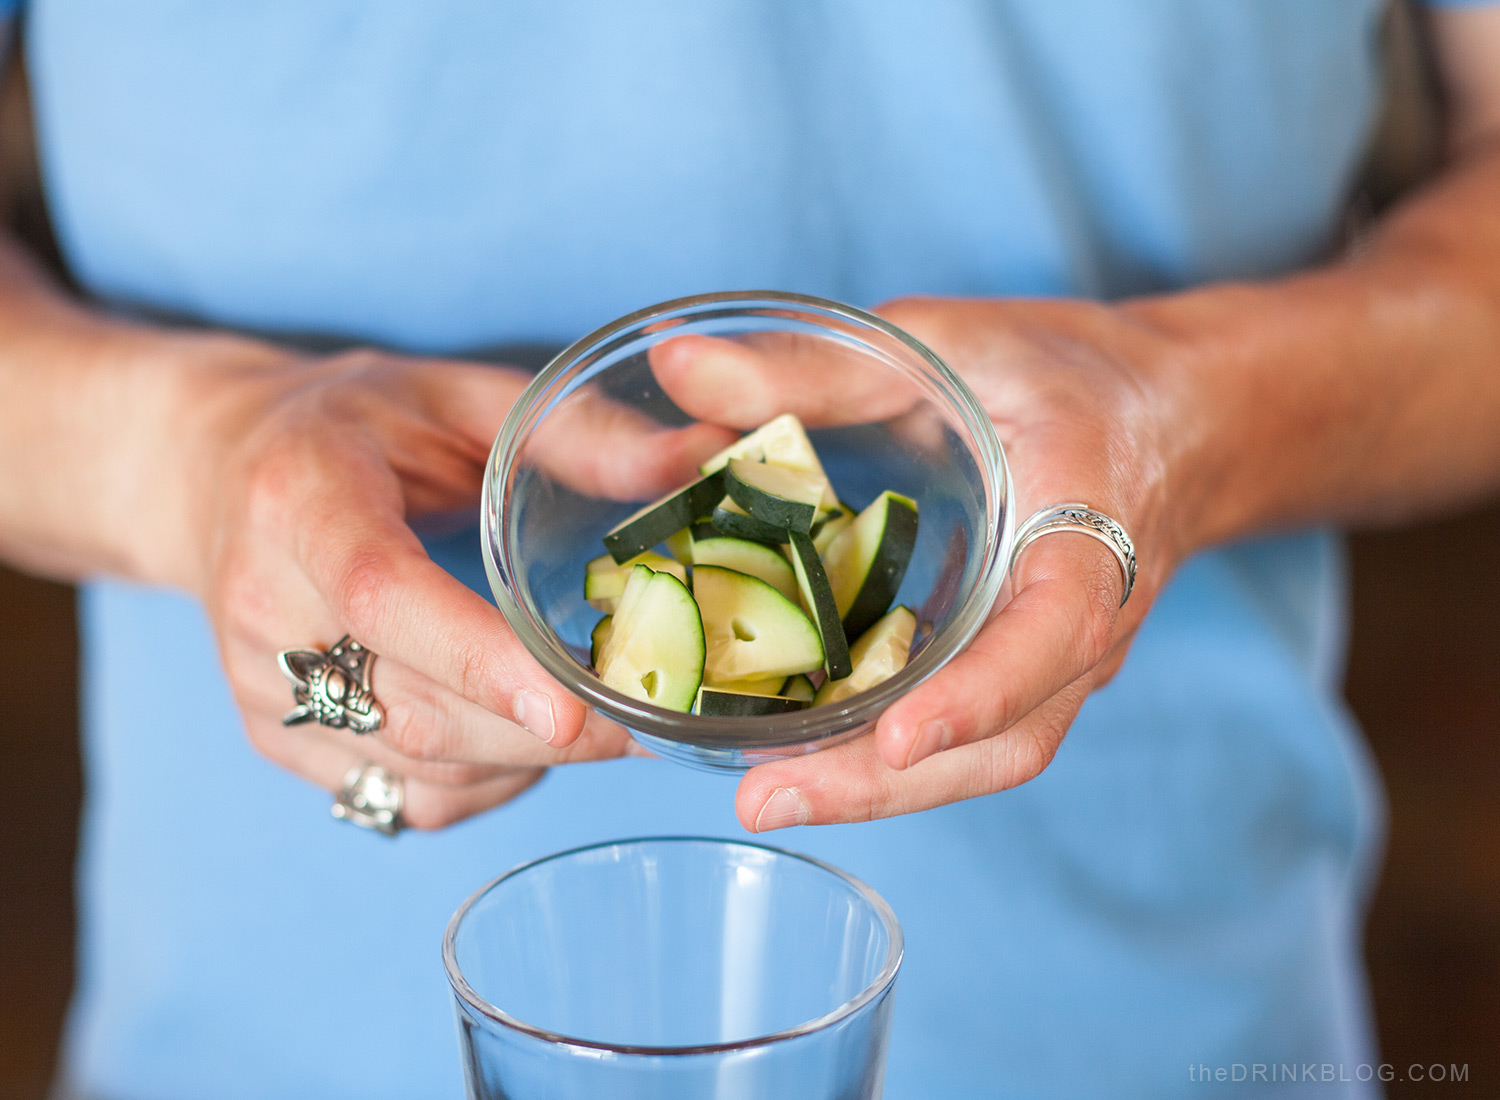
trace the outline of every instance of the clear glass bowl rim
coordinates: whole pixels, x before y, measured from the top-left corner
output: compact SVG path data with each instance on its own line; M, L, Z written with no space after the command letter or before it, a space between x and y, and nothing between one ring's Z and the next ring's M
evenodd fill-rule
M1004 584L1015 527L1013 483L1003 447L989 417L968 385L924 343L873 313L831 300L784 291L742 290L698 294L658 303L621 317L584 336L557 354L524 390L507 415L486 464L480 509L483 549L497 605L517 636L548 672L594 708L631 729L672 742L705 748L756 750L817 743L877 719L883 711L961 652L983 625ZM503 509L491 506L495 488L508 486L521 441L540 418L542 399L589 353L605 347L629 330L642 330L653 321L703 307L738 307L749 309L783 306L814 314L825 313L879 332L903 346L923 364L943 395L961 416L976 446L975 463L988 472L986 515L980 565L972 589L913 660L895 676L839 705L824 705L773 716L708 718L651 706L609 689L557 642L527 592L520 591Z
M904 939L900 923L884 898L861 880L835 866L803 854L753 842L710 837L684 835L678 836L651 836L603 841L562 851L520 864L485 884L464 901L449 920L443 939L442 954L447 978L456 995L479 1014L510 1029L547 1043L624 1055L662 1057L719 1054L755 1048L825 1030L857 1012L890 987L897 975L904 955ZM720 847L753 849L805 863L841 879L874 909L889 937L889 947L880 971L860 992L828 1013L793 1027L765 1035L724 1043L665 1047L616 1044L563 1035L524 1022L488 1002L471 987L463 975L456 958L456 934L465 916L485 895L504 882L542 865L606 848L671 844L704 844Z

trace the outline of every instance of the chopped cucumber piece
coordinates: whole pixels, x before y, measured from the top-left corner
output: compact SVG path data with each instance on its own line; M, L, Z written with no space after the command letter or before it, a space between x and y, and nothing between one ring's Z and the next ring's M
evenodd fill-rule
M617 651L621 634L613 625L628 620L647 589L649 580L656 573L647 566L634 566L627 580L626 587L617 602L609 635L605 638L595 662L595 670L601 675Z
M726 683L718 683L706 676L705 683L710 686L749 694L770 695L782 694L782 689L788 679L783 676L768 677L738 680Z
M848 510L842 510L838 515L832 516L820 524L815 524L813 535L814 545L820 555L826 555L829 547L836 538L840 534L854 522L854 513Z
M895 675L907 664L916 625L916 617L910 609L899 605L878 621L858 639L850 651L853 668L852 673L843 679L830 679L815 695L815 705L837 703L873 687Z
M820 667L825 662L819 633L799 608L764 580L718 566L694 566L693 587L701 615L706 644L704 674L710 683L723 684L746 679L793 675Z
M623 563L662 542L699 519L707 517L723 494L722 479L719 474L711 474L681 488L642 508L612 529L603 539L605 547L616 562Z
M722 536L693 542L692 559L694 565L717 565L758 577L770 584L790 600L797 600L797 585L793 569L785 557L774 548L764 543L743 539Z
M888 491L883 493L834 539L825 552L828 578L848 636L859 636L884 614L895 598L915 547L918 523L917 505L910 498Z
M800 420L786 413L761 426L703 464L699 479L638 510L604 537L608 554L588 562L583 593L590 604L606 613L591 633L590 658L603 683L627 696L662 707L711 715L769 716L811 705L838 703L893 676L907 662L916 626L914 614L902 606L885 613L897 595L917 542L917 504L889 490L857 515L839 502ZM655 551L664 544L671 558Z
M731 498L726 495L712 511L712 525L725 535L773 544L787 541L784 529L751 516Z
M699 691L694 707L694 713L707 716L738 717L748 716L752 717L792 712L806 708L810 702L803 700L726 690L710 687L702 687Z
M654 572L642 565L633 569L600 653L599 675L606 686L632 698L667 709L686 712L691 709L704 675L705 635L698 607L684 583L668 572Z
M827 476L801 422L795 415L788 413L775 417L706 461L699 469L702 474L707 475L723 469L731 459L748 459L818 474L827 485ZM821 502L825 510L837 509L839 501L829 485Z
M644 565L655 571L666 571L686 582L686 568L679 563L649 550L621 564L608 555L603 555L587 563L583 594L591 606L607 614L613 614L634 565Z
M685 565L692 562L691 550L692 541L689 527L685 528L663 540L668 551L674 560Z
M730 459L725 470L724 483L727 494L754 518L777 527L809 532L818 513L818 506L827 487L827 479L819 474L743 459Z
M789 532L793 566L803 604L808 609L821 637L825 656L824 666L831 680L850 676L850 656L846 636L824 568L811 540L806 534L796 530Z
M804 675L798 675L788 679L780 694L788 698L811 702L815 697L816 691L810 679Z
M608 639L613 623L613 615L605 615L594 628L591 634L590 664L597 670L601 652Z

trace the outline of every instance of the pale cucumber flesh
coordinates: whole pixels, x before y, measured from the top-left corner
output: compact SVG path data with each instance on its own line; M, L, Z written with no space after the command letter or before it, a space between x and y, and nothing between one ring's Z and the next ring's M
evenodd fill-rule
M694 541L692 549L692 560L695 565L716 565L757 577L771 585L789 599L796 600L797 589L796 580L792 567L783 555L767 544L743 539L722 536Z
M885 615L859 638L849 652L854 669L847 678L825 682L815 696L815 705L838 703L878 685L898 673L907 663L916 626L915 613L903 606L898 606Z
M777 416L718 453L701 465L700 473L707 475L723 469L730 459L744 458L816 473L827 483L827 476L800 420L792 413ZM832 487L828 486L820 507L830 510L839 506Z
M623 592L628 577L635 565L644 565L655 571L667 571L686 583L687 575L683 564L648 550L624 563L616 563L610 555L602 555L588 562L586 568L584 594L590 605L607 614L615 612L618 599Z
M652 573L644 567L637 567L628 583L604 645L599 673L605 685L631 698L671 710L686 712L692 708L702 681L705 650L704 633L698 608L689 590L674 576L666 572ZM639 596L632 594L632 588L640 588Z
M704 676L711 685L808 672L823 665L822 645L817 631L802 610L765 581L717 566L695 566L693 574L694 592L701 613L706 647Z

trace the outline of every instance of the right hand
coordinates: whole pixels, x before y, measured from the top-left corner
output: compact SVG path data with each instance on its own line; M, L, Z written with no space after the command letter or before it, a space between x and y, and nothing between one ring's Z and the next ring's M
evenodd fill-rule
M178 584L201 597L216 631L224 666L253 744L267 757L334 792L353 766L368 759L405 779L405 823L435 829L504 802L536 781L548 765L618 756L629 742L624 729L597 716L542 671L493 606L429 559L408 521L475 507L488 450L509 407L530 379L520 371L359 351L316 360L230 337L169 338L172 378L168 421L180 426L158 470L178 474L134 552L148 578ZM602 398L569 405L574 423L548 437L567 442L539 459L556 477L592 495L626 498L669 488L692 474L695 463L734 437L707 424L668 431ZM296 646L325 648L346 633L376 654L372 687L385 712L384 726L371 737L309 724L284 728L280 718L292 705L291 688L276 665L277 651Z

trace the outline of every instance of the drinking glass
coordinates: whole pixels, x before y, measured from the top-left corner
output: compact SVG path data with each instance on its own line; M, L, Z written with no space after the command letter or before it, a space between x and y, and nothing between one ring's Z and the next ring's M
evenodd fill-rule
M564 852L521 866L485 886L460 907L447 927L442 954L453 997L469 1098L477 1100L862 1100L880 1095L894 987L902 956L902 930L888 905L871 888L832 866L789 852L744 842L700 838L652 838L610 842Z
M969 387L925 345L881 318L846 305L796 294L756 291L706 294L656 305L606 325L560 353L517 400L499 432L485 473L481 509L481 534L488 577L498 606L519 638L547 671L600 713L628 728L639 742L659 756L707 769L742 770L763 761L829 747L870 731L883 710L963 649L983 625L1004 584L1014 530L1010 473L992 423ZM590 632L601 616L582 597L585 563L604 551L599 537L660 491L643 492L634 500L607 500L578 493L551 476L544 457L592 445L570 435L568 409L604 397L659 424L679 426L693 421L661 388L650 364L653 349L667 341L704 336L741 343L763 354L794 354L812 370L841 371L852 391L879 394L878 409L854 397L834 417L808 418L807 431L843 503L860 509L888 488L919 502L918 541L895 601L915 610L918 624L909 664L888 681L840 703L756 718L686 715L632 699L605 686L589 667Z

